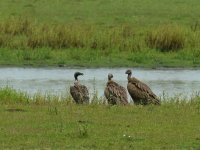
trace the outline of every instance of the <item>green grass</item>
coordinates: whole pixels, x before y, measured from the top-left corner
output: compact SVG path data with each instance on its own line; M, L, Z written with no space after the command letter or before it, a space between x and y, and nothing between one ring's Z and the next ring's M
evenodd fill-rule
M199 115L200 113L200 99L198 95L194 96L189 100L182 100L177 97L170 100L162 101L162 106L144 106L146 107L132 105L128 106L111 106L100 103L99 104L93 103L89 105L76 105L72 103L70 97L66 97L59 100L55 97L49 96L45 97L39 94L31 100L22 102L18 97L22 97L26 95L7 87L0 90L0 132L0 145L1 149L88 149L170 149L199 149L200 131L199 125L200 121ZM8 102L5 98L10 99Z
M97 67L119 67L123 66L142 67L200 67L200 47L199 43L200 39L200 26L198 21L199 17L199 2L196 0L178 2L177 0L173 0L169 2L165 0L160 1L154 0L150 2L147 0L124 0L108 1L104 0L94 1L87 0L81 1L77 0L73 1L60 0L56 1L51 0L35 1L36 0L27 1L23 0L19 2L15 0L1 0L0 5L0 65L8 65L17 66L22 65L45 66L74 66Z
M58 49L56 50L52 50L48 48L35 49L17 50L12 50L5 48L0 49L0 64L4 66L32 66L36 67L45 66L64 66L66 67L71 66L86 67L84 66L91 67L134 67L132 66L139 67L145 67L149 68L150 67L154 68L165 67L181 67L185 68L194 67L199 67L200 63L200 54L199 50L182 50L178 52L173 52L165 53L150 49L137 52L131 52L131 53L124 51L121 52L116 50L105 50L107 51L84 49L68 49L62 50Z
M160 1L158 0L123 0L125 1L117 0L100 0L96 1L86 0L77 0L73 1L67 0L60 0L56 1L52 0L46 0L38 1L32 0L28 1L24 0L19 1L15 0L0 0L0 11L1 9L0 17L2 20L11 16L25 16L31 18L36 19L42 22L54 22L69 23L76 22L93 24L106 25L110 25L124 23L133 23L136 27L141 26L145 26L170 23L173 22L180 24L184 24L191 25L199 20L199 12L200 6L198 0L193 0L189 1L185 0L180 1L174 0L169 1L165 0Z

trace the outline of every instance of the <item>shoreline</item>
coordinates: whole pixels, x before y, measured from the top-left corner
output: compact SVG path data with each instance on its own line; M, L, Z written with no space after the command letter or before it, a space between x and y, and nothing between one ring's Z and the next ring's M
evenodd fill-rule
M131 66L125 67L127 66L121 66L117 67L117 66L112 67L108 66L107 67L103 66L96 66L98 67L92 66L94 67L88 66L75 66L77 65L71 66L67 66L51 65L1 65L0 63L0 68L48 68L53 69L57 68L62 69L117 69L115 68L124 69L122 68L126 69L130 69L129 68L133 69L142 70L200 70L200 66L198 67L178 67L180 66L174 67L139 67L135 66L129 67Z

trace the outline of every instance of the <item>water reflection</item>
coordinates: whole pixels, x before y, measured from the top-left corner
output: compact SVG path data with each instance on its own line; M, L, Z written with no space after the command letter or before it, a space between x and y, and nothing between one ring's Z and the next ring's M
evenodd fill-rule
M80 81L84 84L89 88L90 94L93 94L95 88L98 92L98 96L103 96L103 92L105 85L107 81L107 77L108 73L112 73L114 76L114 80L126 87L127 83L127 76L125 73L126 68L109 68L87 69L80 69L58 68L0 68L0 86L3 87L8 85L18 90L25 91L29 93L29 94L33 94L39 91L42 93L65 94L69 92L69 86L73 84L74 79L73 75L75 71L79 71L84 73L84 76L79 77ZM168 96L173 96L181 93L181 94L185 96L189 96L196 91L200 91L200 70L175 70L171 69L167 70L158 70L136 69L132 68L133 74L135 77L141 80L150 86L154 93L160 96L163 94L163 90Z

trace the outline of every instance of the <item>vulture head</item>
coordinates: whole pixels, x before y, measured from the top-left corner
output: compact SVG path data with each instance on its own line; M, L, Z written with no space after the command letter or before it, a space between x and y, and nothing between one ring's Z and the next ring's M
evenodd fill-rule
M108 75L108 80L110 80L114 77L113 76L110 72Z
M83 75L83 73L77 72L75 72L74 75L75 80L78 80L78 77L79 75Z
M129 69L124 73L130 75L132 74L132 71Z

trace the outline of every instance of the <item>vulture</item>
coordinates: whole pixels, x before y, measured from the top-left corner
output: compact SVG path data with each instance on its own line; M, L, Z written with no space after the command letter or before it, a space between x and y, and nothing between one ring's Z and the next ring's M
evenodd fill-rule
M104 93L105 96L108 101L108 104L116 105L115 104L127 105L128 103L127 93L125 88L116 83L117 82L112 81L113 75L109 73L108 76L108 81L105 88Z
M75 86L70 86L70 93L72 97L77 104L88 104L89 102L89 94L88 90L86 86L79 83L78 78L79 75L83 75L83 73L77 72L75 72L74 75L75 80L74 85Z
M128 74L128 81L127 88L130 95L134 102L134 104L139 105L139 104L144 105L152 104L159 105L160 105L160 100L158 98L147 85L134 77L131 77L132 73L132 71L130 70L128 70L124 73Z

